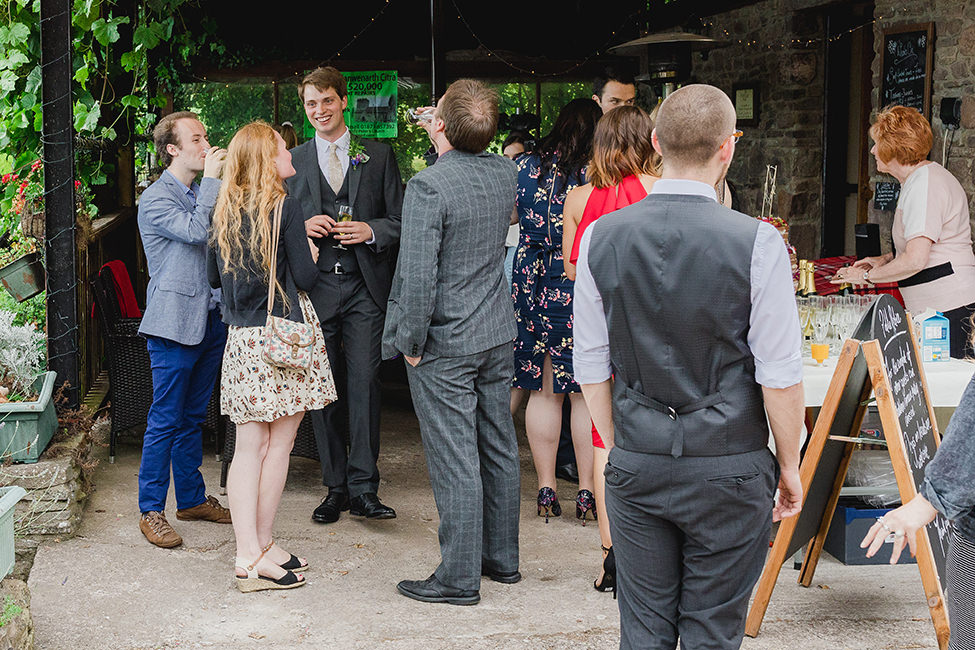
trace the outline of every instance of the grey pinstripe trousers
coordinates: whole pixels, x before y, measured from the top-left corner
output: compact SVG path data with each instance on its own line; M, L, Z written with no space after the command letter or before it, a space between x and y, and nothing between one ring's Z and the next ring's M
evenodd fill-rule
M479 590L482 564L493 571L512 572L518 570L518 549L520 470L516 436L509 408L513 360L512 343L507 343L480 353L457 357L434 357L426 353L417 367L407 366L411 393L418 418L432 487L440 518L439 533L442 561L434 574L445 585L465 590Z

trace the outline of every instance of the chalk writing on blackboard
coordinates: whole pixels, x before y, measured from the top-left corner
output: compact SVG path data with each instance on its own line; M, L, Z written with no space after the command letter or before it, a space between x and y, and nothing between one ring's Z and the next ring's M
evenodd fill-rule
M874 209L884 211L893 211L896 207L900 192L900 184L896 182L877 182L874 195Z
M914 108L926 115L929 108L929 90L931 77L929 49L933 44L928 33L934 29L927 25L917 25L895 32L885 32L884 39L882 74L882 105L901 105Z

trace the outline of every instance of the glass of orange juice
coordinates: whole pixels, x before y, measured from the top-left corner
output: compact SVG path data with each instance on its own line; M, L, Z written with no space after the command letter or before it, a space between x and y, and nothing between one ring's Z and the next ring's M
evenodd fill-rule
M814 342L811 346L811 356L817 362L817 366L821 366L828 357L829 355L829 344L824 342Z

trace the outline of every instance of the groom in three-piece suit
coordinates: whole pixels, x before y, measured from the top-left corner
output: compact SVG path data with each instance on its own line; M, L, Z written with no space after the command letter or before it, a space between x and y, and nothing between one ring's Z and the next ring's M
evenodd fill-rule
M319 282L309 295L323 326L330 366L336 373L339 400L312 415L324 482L330 491L313 513L313 520L322 523L336 522L342 510L373 519L395 518L395 511L378 500L379 473L377 467L380 439L380 392L378 373L385 309L392 278L391 252L399 241L403 183L392 151L387 144L356 139L346 127L343 112L347 105L346 78L333 67L315 68L302 81L298 90L305 112L317 135L291 151L296 175L288 180L289 193L300 201L306 213L306 233L319 243ZM337 222L339 205L352 207L352 221ZM344 431L348 424L348 450Z
M435 164L410 180L405 198L403 237L383 338L383 357L404 356L440 521L439 534L442 562L426 580L404 580L397 585L401 594L420 601L470 605L479 602L480 575L507 584L518 582L519 476L518 446L509 407L516 327L511 299L503 269L504 243L516 194L516 167L510 160L485 151L496 131L499 96L480 82L464 79L451 83L430 119L422 121L440 157Z

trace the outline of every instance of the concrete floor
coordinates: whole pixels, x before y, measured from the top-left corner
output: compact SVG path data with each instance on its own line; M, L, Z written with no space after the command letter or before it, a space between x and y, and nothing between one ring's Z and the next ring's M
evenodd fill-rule
M390 394L384 413L381 498L399 512L396 520L373 522L347 516L329 526L314 524L309 516L323 495L317 463L295 458L278 518L276 539L283 547L309 558L308 585L293 591L240 594L232 586L234 544L231 527L201 522L178 522L172 505L168 515L184 539L183 547L163 551L148 544L139 531L136 501L139 445L122 444L115 465L108 464L104 448L80 534L72 540L40 547L29 581L37 645L39 650L204 648L347 649L614 648L618 643L618 613L612 596L591 589L600 550L596 525L581 526L569 510L575 485L559 485L567 515L545 524L534 512L535 477L522 429L523 504L521 525L522 583L509 586L483 580L480 605L471 607L422 604L398 595L396 581L426 577L438 563L437 518L415 419L402 389ZM811 589L798 588L791 564L783 569L760 635L743 643L745 650L937 648L916 566L846 567L825 554ZM220 466L209 453L202 468L209 487L217 493Z

